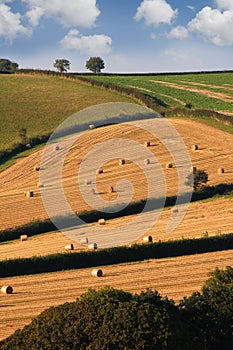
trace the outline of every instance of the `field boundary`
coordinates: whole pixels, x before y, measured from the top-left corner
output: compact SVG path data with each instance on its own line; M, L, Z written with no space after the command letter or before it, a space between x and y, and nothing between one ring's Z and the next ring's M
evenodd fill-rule
M86 268L98 266L110 265L154 259L168 258L189 255L200 254L210 252L233 249L233 233L228 234L220 235L207 238L187 239L155 243L141 244L135 244L130 247L124 246L98 250L96 251L89 251L75 252L55 254L44 256L28 258L22 258L0 261L0 278L17 276L52 272L66 270Z
M171 108L162 100L144 92L140 92L133 88L119 86L119 85L94 80L89 77L93 77L93 73L60 73L50 70L19 69L16 74L26 74L31 75L35 74L40 75L46 75L60 77L79 81L81 83L117 92L125 96L130 97L139 103L159 113L163 117L174 118L172 117L194 118L210 125L212 120L213 121L212 125L217 128L233 134L232 126L233 128L233 117L215 111L202 109L190 109L186 107L182 108ZM33 150L34 146L46 143L50 136L50 134L46 134L38 137L30 138L26 144L20 143L16 144L9 149L0 151L0 162L2 166L12 158L29 148ZM124 75L129 76L133 75L138 76L144 75L148 76L165 75L203 74L226 73L233 73L233 71L211 71L207 72L203 71L204 72L198 72L162 73L152 73L140 74L138 73L126 74L102 73L97 76L119 76ZM85 123L78 125L75 130L64 130L68 135L78 131L88 130L89 124L97 122L94 120L85 124ZM125 118L121 120L120 118L112 118L107 122L112 123L118 123L130 121L134 119ZM143 119L142 116L137 116L137 120ZM100 125L103 121L98 121ZM225 128L221 127L223 124ZM104 122L106 125L106 120Z
M107 220L109 220L132 215L140 214L144 209L146 203L150 202L149 207L154 210L161 209L160 204L162 199L154 199L152 198L148 200L146 199L131 203L122 210L117 211L117 207L108 207L109 211L110 212L93 210L79 212L77 214L81 220L87 223L94 223L103 217ZM29 237L35 236L41 234L57 231L57 228L49 218L45 220L36 220L21 226L16 227L3 230L0 231L0 243L7 242L18 239L20 235L25 234ZM191 202L195 202L212 198L218 198L222 196L231 195L233 191L233 184L221 184L214 186L209 186L199 191L193 192ZM177 196L166 197L164 208L170 207L176 205ZM69 217L59 217L60 227L69 228L70 221ZM183 194L180 198L181 203L186 203L187 194Z

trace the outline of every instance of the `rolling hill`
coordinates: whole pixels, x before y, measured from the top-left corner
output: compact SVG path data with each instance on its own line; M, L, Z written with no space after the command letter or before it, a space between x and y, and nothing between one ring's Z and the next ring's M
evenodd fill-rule
M68 301L73 301L91 287L99 289L107 285L133 292L138 292L149 287L177 301L186 295L199 290L211 271L216 267L223 268L227 265L232 265L232 250L164 259L154 259L138 263L104 266L104 278L92 278L90 268L37 275L1 278L1 285L12 285L15 292L11 295L0 294L0 317L1 321L0 339L4 338L30 322L32 318L48 307ZM106 143L105 152L110 155L116 144L116 139L134 141L143 149L149 150L160 166L166 182L167 196L178 195L178 175L180 167L186 164L186 159L180 159L180 163L174 161L173 154L168 151L161 140L150 134L146 127L150 127L152 120L143 120L136 125L132 122L110 125L86 131L70 148L65 157L62 170L62 184L65 196L73 211L78 212L91 209L98 197L111 206L119 195L123 202L129 198L127 187L117 188L117 183L125 179L131 182L134 191L131 201L137 201L149 197L147 180L144 172L133 160L145 161L141 153L132 151L132 159L127 159L124 145L117 144L120 156L107 161L101 153L79 179L78 173L89 154L97 145ZM0 120L3 126L0 150L11 146L13 141L19 142L19 129L25 127L30 137L49 133L67 117L77 111L94 104L109 102L135 102L132 98L73 80L41 75L24 75L0 76L0 101L2 108L0 112ZM192 103L192 108L204 108L218 111L232 116L233 111L232 106L233 94L232 73L224 74L206 74L192 75L112 77L104 76L91 78L133 88L134 89L159 98L167 104L169 110ZM45 148L34 149L17 160L12 165L0 172L0 230L28 223L37 219L46 219L48 215L44 207L41 194L47 188L57 185L56 179L50 178L40 187L40 171L46 173L46 168L51 163L55 164L62 153L62 149L54 150L44 169L36 170L41 164L41 158ZM201 116L199 121L186 118L169 118L169 122L175 127L185 144L193 165L208 172L209 178L208 184L212 186L231 184L233 171L233 138L231 133L216 128L203 122ZM191 203L181 224L170 235L165 231L173 208L165 208L159 219L145 234L150 234L155 242L215 235L233 232L232 222L233 204L232 196L223 197L212 200ZM58 232L51 232L30 238L25 242L13 241L0 244L0 260L46 255L64 251L65 244L74 243L75 251L87 248ZM135 220L135 216L127 216L107 221L103 229L122 227ZM86 194L92 199L87 204L80 188L80 180ZM162 179L156 177L156 184L159 188L164 185ZM104 169L103 173L96 174L97 164ZM24 195L28 191L33 191L33 197L29 198ZM149 171L149 178L153 183L154 173ZM198 145L198 149L193 152L192 145ZM145 147L145 141L150 141L150 147ZM119 159L124 159L126 164L119 164ZM172 169L165 166L169 163L173 163ZM143 164L149 169L152 164ZM225 172L219 172L218 168L223 168ZM114 191L108 191L112 185ZM88 225L85 229L88 236ZM139 228L135 224L134 231ZM141 243L142 237L137 238ZM152 121L159 123L159 119Z

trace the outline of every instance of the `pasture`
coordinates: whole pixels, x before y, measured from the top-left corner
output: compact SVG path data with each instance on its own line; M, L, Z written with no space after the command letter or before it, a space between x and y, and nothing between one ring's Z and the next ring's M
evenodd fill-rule
M182 107L189 103L192 103L193 108L214 110L223 113L233 115L233 109L232 105L233 99L233 85L232 81L233 73L216 73L214 74L177 74L169 75L127 76L105 76L89 77L92 79L99 81L108 82L120 86L129 87L156 97L159 98L171 107Z
M60 77L54 77L43 75L0 75L0 103L1 107L0 116L0 150L4 150L10 147L15 143L20 142L19 131L23 128L27 128L27 137L35 137L51 133L61 122L74 113L90 106L108 102L133 102L133 100L123 96L114 92L103 90L83 84L77 81L67 79Z

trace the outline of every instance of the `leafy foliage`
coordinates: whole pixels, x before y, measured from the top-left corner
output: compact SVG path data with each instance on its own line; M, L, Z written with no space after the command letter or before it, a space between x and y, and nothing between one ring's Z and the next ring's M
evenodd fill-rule
M189 184L193 184L193 187L195 191L197 190L201 190L208 181L208 174L203 170L198 169L198 170L195 171L194 174L189 174L186 184L189 185Z
M40 349L52 350L69 349L92 349L101 350L130 349L134 350L145 349L174 349L173 343L178 345L180 350L187 349L188 344L188 340L183 333L177 331L180 326L183 331L187 329L186 325L182 322L177 309L174 305L173 301L161 297L158 292L150 290L143 292L139 295L135 295L119 290L107 287L99 291L90 290L74 303L67 303L58 307L47 310L32 321L31 325L24 327L23 331L18 331L8 339L0 344L1 350L14 349L14 350L21 349L27 350Z
M216 269L213 273L211 278L206 282L202 289L202 293L194 293L190 298L184 298L180 305L184 318L191 326L195 335L194 337L196 342L200 344L200 349L216 350L220 349L229 350L233 348L233 268L228 266L225 270Z
M54 67L61 73L66 72L70 69L70 65L71 63L66 59L56 59L55 64L54 62Z
M233 346L233 335L232 331L233 321L233 268L228 266L225 270L216 269L209 280L204 285L201 293L194 293L190 298L184 297L179 305L175 305L173 300L163 297L156 291L149 289L138 294L132 294L124 291L106 287L98 291L91 289L74 302L65 304L45 310L28 325L0 343L0 350L43 350L73 350L78 349L105 350L141 350L145 349L152 350L217 350L221 349L230 350Z
M5 73L15 73L18 68L18 63L10 61L9 59L3 59L5 58L1 59L0 60L0 72Z
M89 71L90 70L96 74L96 73L100 73L102 69L106 68L105 67L103 59L100 57L90 57L88 61L86 61L86 67Z

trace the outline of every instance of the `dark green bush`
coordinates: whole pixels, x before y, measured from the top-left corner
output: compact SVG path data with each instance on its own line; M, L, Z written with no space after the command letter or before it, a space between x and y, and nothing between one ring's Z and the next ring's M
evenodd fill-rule
M25 327L22 331L18 331L6 340L0 343L0 350L14 349L31 350L35 349L40 350L62 350L77 349L84 350L88 349L103 350L119 350L123 349L132 350L148 349L153 350L174 349L174 343L179 350L194 349L188 337L187 327L181 320L178 310L174 305L174 301L163 298L156 291L148 290L138 295L134 295L118 290L107 287L99 291L90 290L75 302L66 304L46 310L41 315L34 319L30 325Z

